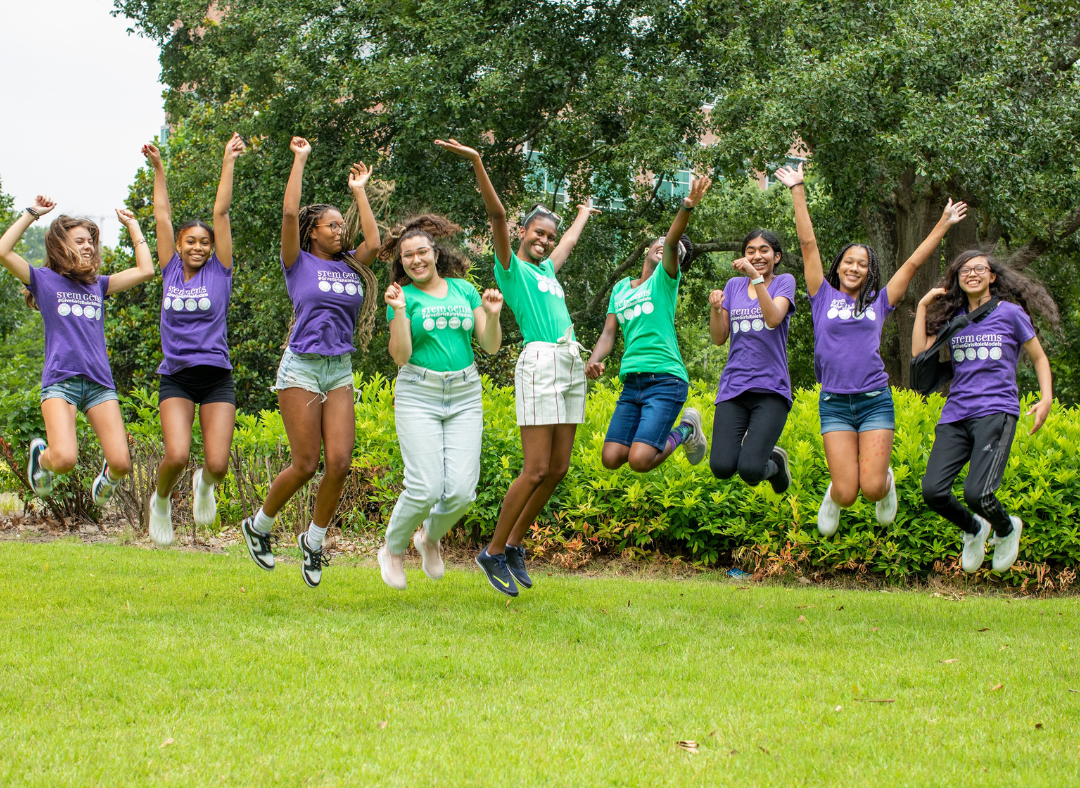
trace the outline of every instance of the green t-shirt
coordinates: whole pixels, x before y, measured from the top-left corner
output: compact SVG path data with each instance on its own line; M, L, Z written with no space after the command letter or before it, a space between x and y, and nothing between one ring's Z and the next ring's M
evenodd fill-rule
M496 282L507 304L514 313L526 343L537 341L548 342L557 342L573 324L566 307L564 292L555 275L554 265L550 257L537 265L525 262L512 253L509 271L505 270L496 257L494 269Z
M406 310L411 326L412 352L409 363L437 372L449 372L465 369L473 363L472 334L474 323L473 310L481 305L481 297L474 285L463 279L448 277L446 281L448 288L446 296L441 299L430 295L410 283L402 288L406 301ZM395 309L387 306L387 321L393 320Z
M688 382L688 375L679 350L674 322L681 271L673 279L660 264L649 278L636 288L632 287L630 278L623 279L614 286L609 300L608 313L614 313L623 331L625 348L620 368L620 381L629 373L668 373Z

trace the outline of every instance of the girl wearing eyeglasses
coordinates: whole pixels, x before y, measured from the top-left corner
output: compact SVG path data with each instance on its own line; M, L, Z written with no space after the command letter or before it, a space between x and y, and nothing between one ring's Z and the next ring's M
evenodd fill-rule
M499 317L504 300L499 290L490 289L481 294L464 277L469 266L466 258L446 242L462 229L444 217L426 214L412 217L393 229L380 250L380 258L391 266L391 283L384 295L390 329L389 352L400 368L395 385L395 422L405 469L405 488L395 506L386 531L386 543L377 553L383 580L394 589L406 589L403 556L411 539L420 555L424 573L431 579L440 579L444 573L440 540L471 507L479 478L483 427L482 386L474 361L473 338L487 354L496 354L502 341Z
M950 227L965 217L967 205L949 200L935 228L883 287L876 250L864 244L852 243L840 250L826 273L823 268L807 205L802 164L796 169L787 165L776 172L777 179L791 190L814 329L815 347L815 374L821 386L819 410L826 460L831 478L818 512L818 531L827 538L837 531L841 510L852 505L861 491L866 499L874 502L877 522L888 525L895 520L897 505L895 478L890 465L895 423L892 396L879 348L883 321L904 295L914 274L938 247Z
M287 289L294 308L294 323L274 384L290 448L292 463L275 478L259 511L242 522L242 530L252 560L263 569L272 570L275 565L270 535L278 512L316 473L323 452L323 472L309 529L296 537L303 557L300 574L310 588L320 584L323 562L322 547L325 535L337 508L350 467L355 435L351 357L357 325L373 318L375 299L364 299L364 282L370 290L378 284L370 267L379 249L379 231L364 190L372 171L362 163L352 165L348 183L357 207L364 241L358 249L347 253L344 243L350 234L340 210L330 204L300 206L303 172L312 147L305 138L293 137L290 146L295 156L284 196L281 255Z
M1032 323L1032 309L1056 327L1059 321L1058 309L1046 289L977 250L962 252L949 266L939 284L919 301L913 330L912 353L916 356L933 345L938 332L959 314L971 312L990 301L989 311L952 337L948 343L953 375L922 483L923 497L930 508L963 530L962 569L974 574L984 562L986 542L992 528L994 535L993 571L1005 572L1016 562L1023 523L1017 515L1010 515L994 494L1001 485L1020 413L1016 370L1021 350L1026 351L1033 362L1040 386L1040 400L1026 412L1034 418L1029 435L1040 429L1050 412L1053 400L1051 367ZM970 465L964 484L965 508L952 493L953 483L965 465Z
M509 596L518 596L518 585L530 589L533 583L526 570L523 538L569 468L577 425L584 421L586 393L585 366L564 299L564 290L555 276L574 249L590 216L600 212L587 204L580 205L572 226L558 239L559 218L538 203L525 213L518 231L519 245L516 254L512 250L506 212L488 176L479 153L451 139L434 141L437 146L471 161L492 226L496 281L521 328L525 345L518 358L515 374L515 400L523 451L523 470L507 491L491 542L476 558L493 588Z

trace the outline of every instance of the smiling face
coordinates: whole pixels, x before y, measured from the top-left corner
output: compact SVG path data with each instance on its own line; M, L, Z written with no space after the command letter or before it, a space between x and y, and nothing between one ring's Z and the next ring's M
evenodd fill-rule
M177 240L177 251L185 267L191 270L198 270L203 266L213 253L213 241L210 234L205 227L194 226L182 230Z
M94 259L96 251L93 237L89 229L83 226L74 226L69 231L69 237L76 247L81 257L84 261L89 262Z
M518 253L519 257L533 263L539 263L548 258L557 243L557 236L558 228L554 219L546 215L538 215L532 219L528 226L519 230L519 235L521 242Z
M409 277L416 283L426 283L439 276L436 266L438 253L433 247L432 241L425 235L420 234L408 237L401 241L400 252L402 266Z
M749 241L743 251L743 255L753 266L758 275L768 279L772 277L774 270L780 259L773 247L762 236Z
M319 216L313 228L310 236L312 253L330 258L342 251L343 245L344 220L338 209L330 208Z
M857 295L867 279L869 270L869 257L866 249L861 246L852 246L844 254L842 259L837 268L837 273L841 289L849 295Z
M981 299L988 295L990 284L996 280L996 275L991 271L988 259L984 255L970 259L963 264L958 271L958 280L961 289L972 298Z

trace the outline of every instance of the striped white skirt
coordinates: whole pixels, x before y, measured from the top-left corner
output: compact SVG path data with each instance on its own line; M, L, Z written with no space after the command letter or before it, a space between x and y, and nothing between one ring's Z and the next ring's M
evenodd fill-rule
M559 343L531 342L525 345L518 358L515 373L515 392L517 424L523 426L566 424L581 424L584 420L586 396L585 362L581 356L581 345L565 336Z

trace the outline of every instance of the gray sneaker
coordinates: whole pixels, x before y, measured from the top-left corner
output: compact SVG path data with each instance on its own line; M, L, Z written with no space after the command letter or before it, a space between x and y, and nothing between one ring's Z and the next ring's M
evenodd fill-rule
M980 529L977 534L970 534L966 532L963 535L963 549L961 559L962 569L969 574L977 572L985 558L985 549L986 541L991 532L991 527L989 522L978 515L973 516Z
M33 491L39 498L46 498L52 495L53 488L53 473L43 468L40 463L40 456L48 446L42 438L34 438L30 445L30 456L28 465L27 476Z
M1013 526L1012 532L1002 538L995 535L992 542L995 546L992 562L993 572L1003 573L1009 570L1015 562L1018 556L1019 543L1023 525L1021 519L1015 515L1010 515Z
M702 419L699 411L692 407L686 407L683 412L681 423L689 424L693 429L692 433L682 444L688 463L692 465L698 465L704 458L708 449L708 443L702 427Z

